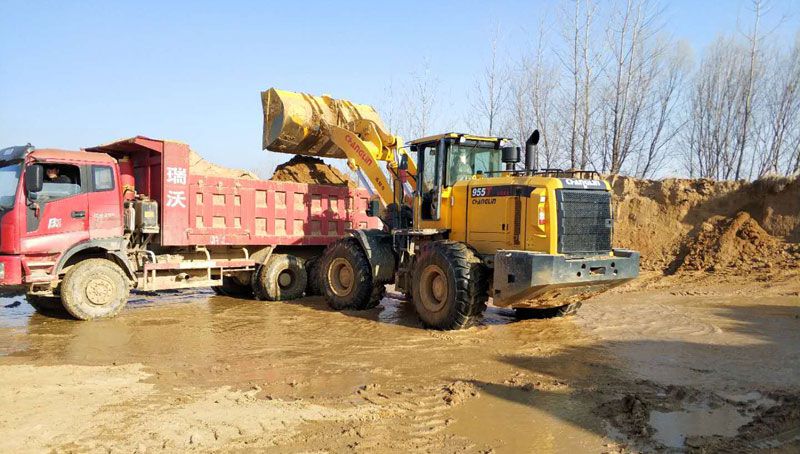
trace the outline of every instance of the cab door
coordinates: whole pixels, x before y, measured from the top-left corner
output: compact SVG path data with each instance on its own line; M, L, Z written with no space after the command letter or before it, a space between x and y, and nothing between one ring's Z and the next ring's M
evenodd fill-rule
M89 185L87 194L89 211L88 216L90 239L114 237L123 235L123 230L121 199L121 192L117 189L118 177L113 166L109 164L87 166Z
M25 215L26 232L21 241L23 250L29 254L41 253L46 254L60 253L75 244L89 239L86 171L84 167L63 163L35 163L47 169L57 169L61 179L54 181L45 180L41 191L27 195Z

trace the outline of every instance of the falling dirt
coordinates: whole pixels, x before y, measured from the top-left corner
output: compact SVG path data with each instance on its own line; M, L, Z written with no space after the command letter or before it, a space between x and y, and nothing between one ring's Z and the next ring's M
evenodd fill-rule
M274 181L284 181L311 184L319 184L339 186L357 187L357 185L339 170L332 166L325 163L322 159L308 156L297 155L285 163L278 165L271 179Z
M680 180L645 182L621 178L614 181L618 243L642 251L648 272L632 283L586 301L575 316L537 320L516 320L511 311L490 306L478 326L451 333L423 329L411 305L391 290L378 307L365 311L331 311L319 296L287 302L263 302L222 297L207 291L138 295L118 318L87 323L38 314L20 297L0 300L0 451L83 451L450 452L797 452L800 448L800 301L798 180L773 180L751 184Z

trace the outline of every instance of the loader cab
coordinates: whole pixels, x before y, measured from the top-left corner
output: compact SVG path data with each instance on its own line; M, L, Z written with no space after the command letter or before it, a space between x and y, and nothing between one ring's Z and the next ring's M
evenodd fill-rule
M509 139L476 136L457 133L448 133L424 138L410 142L410 150L417 153L418 173L417 191L415 199L415 205L419 214L417 225L423 228L448 228L448 216L442 206L447 206L452 195L452 187L460 181L470 180L476 177L487 176L501 172L503 168L501 148Z

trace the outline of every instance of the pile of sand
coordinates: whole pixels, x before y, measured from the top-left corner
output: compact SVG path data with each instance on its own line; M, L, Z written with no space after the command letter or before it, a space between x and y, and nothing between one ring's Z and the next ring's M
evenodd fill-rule
M241 169L233 169L224 167L211 163L192 150L189 151L189 164L191 173L197 175L216 176L221 177L247 179L259 179L256 175L249 171Z
M339 170L325 163L322 159L308 156L296 155L291 160L276 167L276 169L271 179L273 181L280 181L339 186L347 186L353 188L358 186Z
M683 271L705 271L738 273L746 271L765 270L775 267L789 268L798 266L793 253L793 248L769 234L746 212L740 212L733 218L718 216L713 217L701 225L699 234L687 242L685 255L677 269Z
M729 248L743 248L752 252L765 244L782 244L791 251L794 243L800 243L800 178L768 178L750 183L699 179L640 180L628 177L612 178L615 216L614 246L639 250L642 254L642 269L672 272L679 270L719 268L742 263L727 256ZM734 242L735 246L728 246L735 237L754 248ZM743 260L758 254L745 252ZM722 255L707 248L723 250ZM738 215L740 211L750 216L746 218Z

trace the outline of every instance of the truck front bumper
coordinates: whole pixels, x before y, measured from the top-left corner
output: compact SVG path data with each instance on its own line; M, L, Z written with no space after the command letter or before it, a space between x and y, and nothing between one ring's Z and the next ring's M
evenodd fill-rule
M629 281L638 276L640 254L634 250L614 249L611 255L598 256L589 258L570 259L564 256L543 254L533 252L501 250L496 253L494 262L493 297L494 305L505 307L520 307L541 308L556 307L585 299Z
M17 255L0 255L0 294L15 294L23 290L21 257Z

